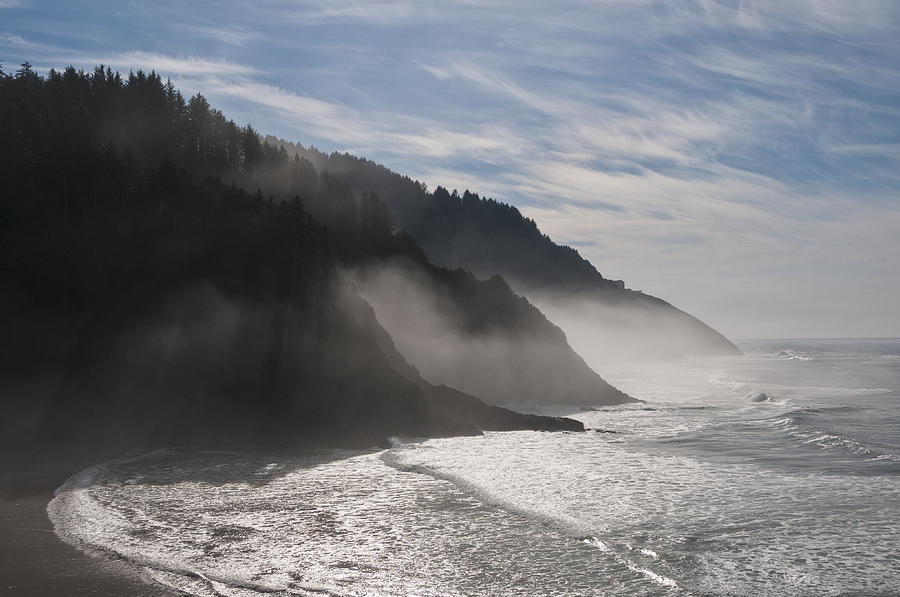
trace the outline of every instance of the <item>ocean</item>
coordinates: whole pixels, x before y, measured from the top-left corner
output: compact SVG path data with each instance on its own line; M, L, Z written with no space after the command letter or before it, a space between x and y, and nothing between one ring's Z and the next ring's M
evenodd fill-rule
M870 340L757 340L738 343L745 356L689 359L677 363L622 366L601 376L643 402L573 414L590 429L587 433L510 432L441 439L395 438L390 450L320 451L291 457L177 448L117 460L81 471L59 488L47 511L60 538L82 549L132 566L149 580L197 596L329 595L900 595L900 339Z

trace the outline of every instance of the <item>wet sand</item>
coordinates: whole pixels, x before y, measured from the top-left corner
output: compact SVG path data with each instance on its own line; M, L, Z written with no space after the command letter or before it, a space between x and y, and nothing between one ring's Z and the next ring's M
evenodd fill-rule
M0 594L20 596L81 596L152 597L173 595L161 587L144 582L138 575L121 565L85 554L59 540L47 515L46 508L55 490L72 474L103 459L90 460L73 458L61 463L48 464L47 459L38 458L28 462L0 461Z

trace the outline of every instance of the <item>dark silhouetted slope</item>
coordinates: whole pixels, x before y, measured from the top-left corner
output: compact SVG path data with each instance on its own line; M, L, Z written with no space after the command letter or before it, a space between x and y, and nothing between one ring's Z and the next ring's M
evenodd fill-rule
M500 274L516 289L543 308L559 313L583 302L596 303L596 309L581 310L582 315L595 318L581 320L580 325L593 327L597 341L606 343L609 353L624 345L631 347L634 354L643 353L652 356L678 356L688 354L739 354L738 349L721 334L691 315L658 298L626 288L624 282L605 278L573 248L556 244L546 235L542 234L533 220L523 217L515 207L465 191L462 195L437 187L432 194L419 182L393 172L371 161L347 154L328 154L268 137L269 142L306 158L320 170L326 170L358 191L373 191L385 200L398 226L408 232L423 249L433 263L453 268L462 268L483 277Z

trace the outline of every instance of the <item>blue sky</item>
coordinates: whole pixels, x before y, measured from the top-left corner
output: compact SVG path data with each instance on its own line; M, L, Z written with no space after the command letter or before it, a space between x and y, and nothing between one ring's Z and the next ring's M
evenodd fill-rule
M557 241L577 247L603 274L666 299L733 337L900 336L900 2L875 0L717 1L713 0L532 2L528 0L415 2L264 0L252 2L82 1L0 0L0 60L8 73L27 58L40 70L72 64L88 69L101 62L121 70L156 69L190 95L198 91L237 122L308 145L360 154L434 186L472 190L516 205Z

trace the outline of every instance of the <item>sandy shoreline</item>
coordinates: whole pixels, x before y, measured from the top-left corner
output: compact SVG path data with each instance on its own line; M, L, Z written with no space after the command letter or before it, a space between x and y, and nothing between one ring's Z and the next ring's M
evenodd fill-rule
M123 566L90 556L62 542L55 533L45 510L55 491L70 475L105 459L73 459L62 462L51 463L46 459L32 457L30 461L20 462L3 461L0 465L0 593L19 596L67 596L71 595L156 597L174 595L158 585L149 584Z

